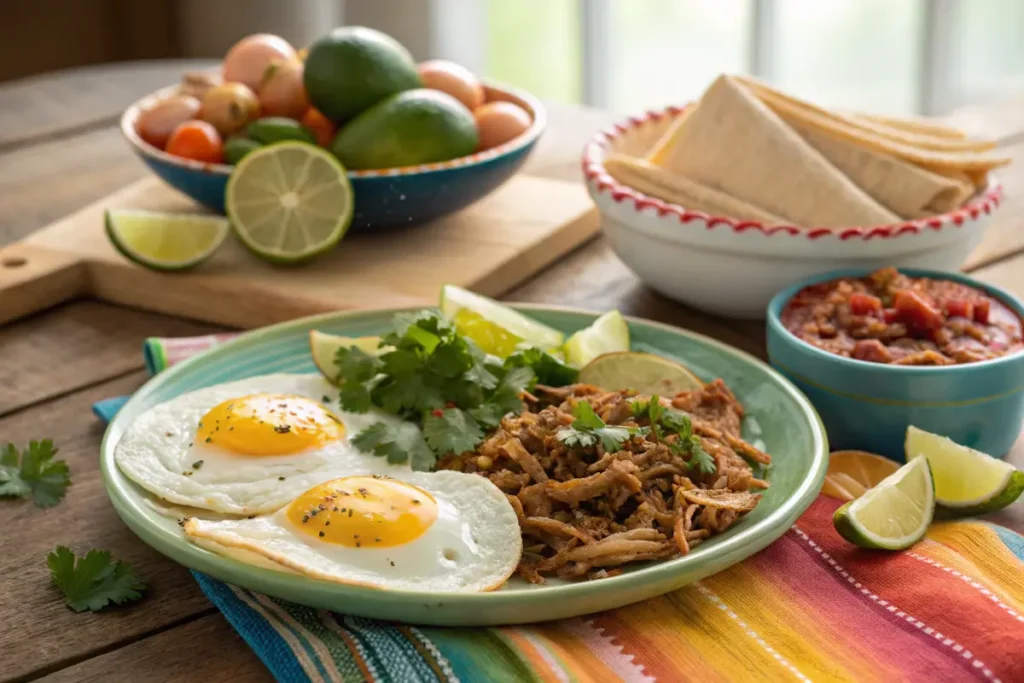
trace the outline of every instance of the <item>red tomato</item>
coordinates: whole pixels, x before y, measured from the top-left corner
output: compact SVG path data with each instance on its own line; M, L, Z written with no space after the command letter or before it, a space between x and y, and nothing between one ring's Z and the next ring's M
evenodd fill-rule
M188 121L177 126L171 135L166 148L168 153L184 158L209 163L221 163L223 159L223 143L219 134L214 126L204 121Z
M849 303L851 312L855 315L861 316L870 315L882 309L882 304L879 298L871 295L860 293L854 293L850 296Z
M320 146L327 147L331 142L336 132L336 128L331 121L315 108L310 107L302 117L300 124L312 132L317 141Z
M973 316L975 321L981 324L989 324L991 300L989 299L983 299L975 302L974 307Z
M944 307L948 316L953 317L964 317L970 319L974 318L974 304L970 301L959 299L945 301Z
M912 290L898 290L893 297L893 306L899 313L900 319L910 326L925 330L933 330L941 328L944 323L943 315L920 295Z
M892 361L892 356L888 349L877 339L864 339L857 341L851 354L852 358L869 362L888 363Z

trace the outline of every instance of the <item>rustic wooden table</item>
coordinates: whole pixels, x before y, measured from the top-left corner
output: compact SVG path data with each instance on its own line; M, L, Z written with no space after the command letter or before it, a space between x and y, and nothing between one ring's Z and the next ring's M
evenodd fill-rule
M253 653L203 596L186 569L162 557L139 540L117 519L103 488L96 457L104 427L91 414L90 405L98 399L130 393L146 380L139 346L146 336L183 336L211 332L211 326L85 300L71 303L0 329L0 442L24 443L32 439L53 438L73 471L74 484L61 504L47 511L19 502L0 502L0 681L270 681L270 676ZM116 123L121 110L140 96L177 79L186 63L160 62L73 70L0 85L0 245L11 242L145 175L146 170L122 141ZM593 309L611 309L698 330L763 357L763 328L759 323L727 321L695 312L646 290L599 238L511 293L507 299L577 305ZM44 556L60 543L78 550L101 547L130 562L150 583L144 601L93 615L71 613L50 583ZM972 256L967 268L976 276L1024 295L1024 162L1000 174L1008 196L980 250ZM528 174L577 179L579 150L587 138L615 118L604 112L551 105L549 130L527 166ZM996 138L1005 150L1024 160L1024 100L962 109L948 119L973 133ZM1024 439L1010 457L1024 465ZM1010 514L1024 522L1020 503Z

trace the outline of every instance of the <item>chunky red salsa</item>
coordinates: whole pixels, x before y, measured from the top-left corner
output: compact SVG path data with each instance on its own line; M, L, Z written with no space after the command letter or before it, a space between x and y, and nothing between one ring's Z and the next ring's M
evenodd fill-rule
M945 365L978 362L1018 352L1024 348L1021 319L1005 305L980 290L954 281L911 277L898 272L895 268L884 268L862 278L844 278L805 287L786 304L781 316L782 324L796 336L830 353L870 362L909 365Z

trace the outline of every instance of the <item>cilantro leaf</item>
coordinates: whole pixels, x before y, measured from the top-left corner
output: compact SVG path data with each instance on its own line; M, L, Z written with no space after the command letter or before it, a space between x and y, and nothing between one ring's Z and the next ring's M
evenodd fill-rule
M354 382L345 382L342 386L339 393L339 401L342 408L347 411L355 413L364 413L368 411L373 404L371 394L369 389L364 383Z
M597 429L605 427L606 423L598 416L589 402L582 400L576 403L573 409L573 415L576 418L572 424L572 428L577 429Z
M468 413L458 408L450 408L445 410L432 413L426 416L423 421L423 433L427 443L435 452L442 455L450 453L459 454L472 450L484 439L484 433L475 419Z
M30 486L21 477L18 465L19 455L14 445L9 443L3 450L0 456L0 497L22 497L28 495L31 491Z
M563 429L556 434L557 438L570 448L584 448L593 446L600 442L606 452L615 452L621 450L622 446L635 435L645 433L645 429L620 426L608 426L594 410L591 404L586 401L578 401L573 408L573 414L576 418L569 428Z
M64 546L59 546L46 557L53 582L64 595L68 606L77 612L98 611L111 603L120 604L140 599L142 591L146 589L146 583L139 579L125 562L113 560L108 551L91 550L84 556L77 559L72 551Z
M413 469L420 471L429 470L437 459L427 444L419 427L411 422L404 422L394 425L379 422L365 428L352 438L352 443L361 451L374 453L375 455L387 457L389 462L397 464L409 461Z
M338 378L342 383L355 382L366 382L372 379L381 371L382 361L379 357L369 354L355 346L348 348L339 348L335 355L335 364L338 369Z
M691 470L695 469L704 474L713 474L716 470L716 464L714 460L702 447L699 438L695 436L691 438L691 452L692 456L688 463Z
M421 375L412 375L405 378L382 382L372 393L373 402L385 410L396 415L412 417L418 415L424 411L438 408L444 405L444 398L439 389L426 383L425 378Z
M9 497L24 497L31 494L36 506L44 508L54 506L64 497L67 488L71 483L68 466L64 460L52 460L58 451L50 439L41 441L31 441L28 447L22 450L19 464L18 452L14 444L7 444L0 457L0 496Z
M558 387L575 383L578 379L579 371L563 362L549 353L534 347L526 347L518 350L506 359L504 365L508 368L523 367L532 369L536 377L536 382L544 385Z

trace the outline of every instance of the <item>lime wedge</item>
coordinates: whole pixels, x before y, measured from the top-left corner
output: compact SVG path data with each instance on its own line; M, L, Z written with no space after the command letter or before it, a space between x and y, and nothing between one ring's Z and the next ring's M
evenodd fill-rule
M936 504L946 513L958 515L971 515L987 513L1003 508L1014 502L1024 491L1024 473L1007 463L975 450L960 445L947 438L909 426L906 434L905 451L908 459L923 454L930 464L934 479Z
M471 339L483 350L501 358L509 356L519 344L525 343L547 350L560 346L564 339L563 333L536 321L496 301L453 285L446 285L441 289L440 308L443 314L451 320L460 334Z
M566 360L571 364L580 368L602 354L630 350L630 339L628 325L621 314L616 310L603 314L588 327L575 333L564 343L563 350Z
M841 506L834 514L833 521L835 527L842 537L859 547L895 550L908 548L923 538L934 516L935 496L932 476L927 458L918 456L913 459L858 498Z
M301 142L282 142L257 149L249 153L235 167L226 186L225 204L235 232L246 247L259 257L276 264L294 264L309 260L334 248L347 231L353 216L353 193L344 168L330 153L316 146Z
M345 337L312 330L309 333L309 344L313 362L324 378L333 383L337 384L337 368L335 364L335 356L339 348L349 348L354 346L370 355L377 355L383 351L377 347L381 338L376 336L358 337Z
M629 351L610 353L599 356L586 365L580 372L579 382L594 385L609 391L629 389L635 390L642 394L657 394L661 396L672 396L681 392L701 389L705 384L687 368L677 362L651 354Z
M167 214L136 210L110 210L105 213L105 231L112 244L120 253L133 262L152 269L168 271L188 269L204 261L222 244L228 233L230 223L224 217L203 215Z

